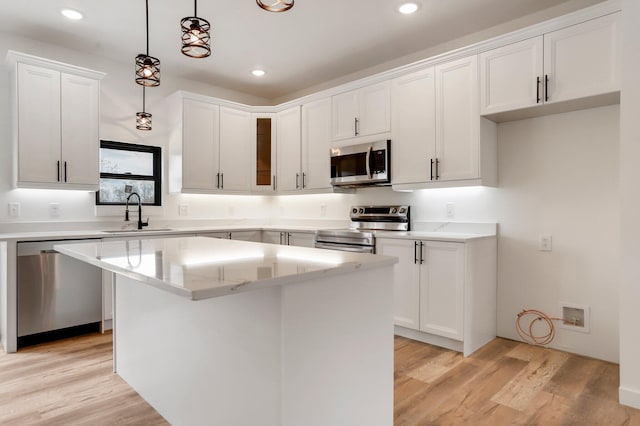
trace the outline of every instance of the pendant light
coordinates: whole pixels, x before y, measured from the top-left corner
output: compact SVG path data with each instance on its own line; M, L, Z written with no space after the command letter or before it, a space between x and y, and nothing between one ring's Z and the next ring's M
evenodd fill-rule
M294 0L288 0L290 1L282 0L277 0L271 4L265 4L263 0L256 0L257 5L263 9L272 12L284 12L290 9L294 6Z
M149 55L149 23L148 0L146 0L146 54L140 54L135 57L135 79L137 83L144 86L151 87L160 85L160 60Z
M136 112L136 128L139 130L148 131L152 130L152 114L146 112L146 88L147 87L143 86L143 105L142 112Z
M186 17L181 20L182 40L182 46L181 51L184 55L195 58L204 58L210 56L211 52L210 45L210 36L209 32L210 28L210 23L205 19L197 17L197 0L194 0L194 16L190 17Z

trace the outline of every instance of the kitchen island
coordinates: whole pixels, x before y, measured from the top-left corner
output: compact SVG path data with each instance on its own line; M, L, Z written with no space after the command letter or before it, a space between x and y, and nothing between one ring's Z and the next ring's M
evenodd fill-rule
M327 425L346 424L389 425L393 424L393 265L398 259L391 257L198 237L119 241L55 246L58 251L115 273L114 310L114 370L173 425L217 424L232 425Z

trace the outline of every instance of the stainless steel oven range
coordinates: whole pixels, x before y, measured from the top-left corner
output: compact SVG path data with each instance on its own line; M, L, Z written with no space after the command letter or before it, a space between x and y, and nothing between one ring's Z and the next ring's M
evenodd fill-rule
M375 253L375 232L380 230L389 231L408 231L410 227L410 207L406 205L389 205L385 206L353 206L350 213L351 225L349 229L322 230L316 231L315 247L320 248L365 253Z

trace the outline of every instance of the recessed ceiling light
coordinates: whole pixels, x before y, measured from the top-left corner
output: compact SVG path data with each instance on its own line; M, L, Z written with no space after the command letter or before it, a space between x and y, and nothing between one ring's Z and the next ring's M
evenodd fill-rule
M415 3L406 3L401 5L398 9L400 13L405 14L411 14L417 11L419 6Z
M63 16L64 16L69 19L74 20L78 20L83 19L83 14L78 11L71 9L63 9L61 12Z
M260 77L265 75L265 71L258 69L256 69L252 71L252 74L257 77Z

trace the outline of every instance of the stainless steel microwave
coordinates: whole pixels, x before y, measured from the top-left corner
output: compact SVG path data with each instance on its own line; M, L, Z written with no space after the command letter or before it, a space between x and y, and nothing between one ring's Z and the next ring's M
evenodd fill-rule
M390 184L390 140L383 140L374 142L335 148L331 148L331 184L335 186L386 185Z

